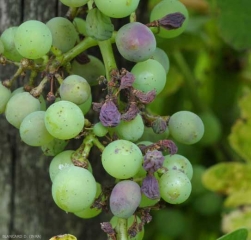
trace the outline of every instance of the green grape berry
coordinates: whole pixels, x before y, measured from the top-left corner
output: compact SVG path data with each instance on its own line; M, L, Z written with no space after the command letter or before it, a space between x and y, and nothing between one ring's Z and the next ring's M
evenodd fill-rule
M90 0L59 0L65 5L71 7L79 7L84 5Z
M7 103L9 100L11 96L11 92L8 88L3 85L1 81L0 82L0 114L2 114L5 110Z
M95 217L101 213L102 211L102 209L99 209L91 206L89 207L88 207L79 212L74 212L75 215L81 218L85 219L89 219ZM97 185L97 189L95 198L98 198L102 191L101 186L98 182Z
M102 153L102 164L107 173L116 178L121 179L126 179L134 176L139 170L141 166L143 159L142 153L141 152L137 145L129 141L125 140L117 140L112 142L107 145Z
M72 22L67 19L63 17L54 17L47 22L46 25L49 29L51 33L52 37L52 45L64 53L65 52L69 51L75 44L78 38L78 35L76 30Z
M50 49L52 44L52 35L48 27L43 23L39 21L35 20L29 20L23 23L17 28L15 36L15 45L17 50L20 54L26 58L33 59L37 59L42 57L49 52Z
M9 123L19 129L22 121L27 115L33 112L41 110L40 109L40 104L39 100L33 97L30 93L26 92L22 92L12 96L9 100L6 106L5 113L6 118Z
M62 100L66 100L74 103L79 105L82 104L87 101L91 94L91 89L89 83L83 77L76 75L71 75L67 77L66 77L60 86L59 91L60 95Z
M4 47L4 51L3 55L8 59L14 61L19 62L23 57L18 51L16 48L15 43L15 35L18 28L19 27L11 27L7 29L2 33L0 40L1 39L2 42Z
M110 17L115 18L121 18L129 16L131 13L135 11L138 6L139 2L139 0L133 0L127 1L129 0L96 0L94 1L98 9L104 14Z
M172 115L168 123L170 133L174 139L181 143L189 145L198 142L202 137L204 133L204 125L200 117L192 112L188 111L179 111Z
M153 59L148 59L148 60L141 62L136 63L132 69L131 68L131 73L135 76L135 80L133 84L133 87L144 92L148 92L154 90L156 91L156 94L158 94L164 89L166 82L166 73L164 67L157 61Z
M187 200L191 193L192 187L191 188L191 183L187 175L179 171L174 170L170 170L163 174L159 180L160 196L167 202L173 204L178 204L182 203Z
M56 155L52 160L49 167L49 174L52 182L53 182L57 174L63 169L74 165L71 158L73 153L76 151L72 150L65 150ZM88 162L88 169L92 174L92 167L89 161Z
M100 137L104 137L108 132L108 131L107 127L103 126L101 122L99 122L95 124L93 128L93 132L96 136Z
M64 169L57 174L53 182L52 187L52 195L54 200L58 207L67 212L76 212L81 211L86 208L90 206L93 202L95 198L97 189L95 180L92 174L86 169L79 167L73 166Z
M134 142L138 140L143 134L144 130L144 124L142 118L140 114L138 114L133 120L127 121L121 120L118 126L116 126L115 130L119 137L119 138Z
M49 133L56 138L65 140L66 139L70 139L76 137L82 130L84 126L84 119L85 119L83 114L79 107L75 104L71 102L62 100L54 103L46 110L45 117L45 125Z
M26 116L21 123L20 128L19 130L21 139L28 145L33 146L41 146L47 144L51 141L52 141L53 137L47 130L44 123L45 111L35 111Z
M193 168L189 160L183 156L178 154L169 155L171 154L167 155L166 155L163 163L163 167L167 168L167 170L177 170L182 172L186 174L190 181L192 179L193 173Z

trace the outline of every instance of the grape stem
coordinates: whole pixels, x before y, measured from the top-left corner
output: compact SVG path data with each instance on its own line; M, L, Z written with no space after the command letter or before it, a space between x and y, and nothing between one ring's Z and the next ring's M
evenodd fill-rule
M107 39L109 40L99 41L98 43L102 56L105 65L106 73L106 78L108 82L111 78L111 76L110 74L112 70L116 70L117 68L116 62L115 60L111 42L111 39Z
M116 239L119 240L128 240L127 227L127 219L122 218L118 218L117 226L115 228L117 234L116 235Z
M199 112L203 112L205 109L205 107L200 99L196 90L199 87L196 85L196 81L194 76L191 70L190 69L188 64L185 59L183 55L180 51L175 51L173 54L176 63L184 75L185 77L185 82L187 87L190 94L190 97L195 109Z

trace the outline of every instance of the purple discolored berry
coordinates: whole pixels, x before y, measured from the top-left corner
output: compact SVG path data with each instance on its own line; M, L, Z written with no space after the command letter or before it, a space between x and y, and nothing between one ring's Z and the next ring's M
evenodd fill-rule
M141 188L142 193L143 193L149 198L155 200L153 199L158 199L160 198L159 185L157 179L152 175L147 175L143 180Z
M152 173L156 171L160 168L162 167L164 159L163 153L157 150L152 150L154 151L147 151L144 157L144 159L143 166L146 171Z
M114 127L118 125L120 121L121 117L121 115L117 108L117 107L112 100L108 99L107 99L105 103L102 106L100 112L99 118L103 126L108 127Z

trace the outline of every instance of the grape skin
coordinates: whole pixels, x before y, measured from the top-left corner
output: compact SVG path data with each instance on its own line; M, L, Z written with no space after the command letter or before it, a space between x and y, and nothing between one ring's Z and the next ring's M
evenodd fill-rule
M17 50L15 46L14 37L16 33L18 27L10 27L3 32L1 36L1 40L4 46L4 51L3 55L8 59L14 61L19 62L23 57Z
M150 16L150 20L152 23L152 21L160 19L168 14L179 12L183 14L185 16L185 20L180 28L171 30L164 29L163 27L160 27L160 31L157 33L159 37L166 38L171 38L179 36L186 28L189 18L188 12L185 6L180 1L174 0L164 0L160 2L152 9Z
M170 170L168 171L162 175L159 181L160 193L161 197L167 202L173 204L179 204L187 200L191 193L192 187L191 188L191 183L188 177L183 173L179 171L174 170Z
M100 137L104 137L108 132L108 129L104 126L103 126L101 122L99 122L95 124L93 128L93 132L96 136Z
M151 57L151 56L154 52L156 48L156 41L154 35L150 29L148 27L141 23L137 22L133 22L125 25L118 30L115 41L116 41L116 45L121 55L126 59L130 61L137 62L144 61Z
M3 85L1 81L0 82L0 114L2 114L5 110L7 103L9 100L11 96L11 91Z
M192 179L193 173L193 168L189 160L183 156L178 154L174 154L172 155L166 155L163 163L163 167L167 168L167 170L177 170L182 172L186 174L190 181Z
M126 179L134 176L139 170L141 166L143 161L143 157L141 152L137 145L129 141L119 139L121 140L116 140L112 142L107 145L102 153L102 164L107 173L114 177L115 178L122 179Z
M60 50L64 53L68 51L72 48L73 48L78 38L78 35L76 30L73 24L67 19L63 17L57 17L50 19L46 24L46 25L49 29L52 35L52 45Z
M96 194L96 182L92 174L86 169L74 166L69 167L64 169L57 174L53 182L52 187L52 196L57 206L67 212L76 212L81 211L86 208L90 206L93 202L95 198Z
M124 180L116 184L111 193L109 202L110 206L110 209L113 214L114 215L121 218L128 218L133 215L136 209L139 205L141 200L141 193L139 185L133 181L129 180Z
M76 152L73 150L66 150L62 152L61 152L54 157L51 162L49 168L49 173L52 183L58 173L63 169L67 167L72 166L74 165L71 158L73 153ZM89 161L88 162L88 169L92 174L92 167Z
M166 72L166 74L167 74L169 70L170 64L168 56L165 51L160 48L157 47L151 57L152 59L156 60L160 63L161 63L164 68Z
M170 133L174 139L181 143L189 145L198 142L202 137L204 133L204 125L202 121L199 116L198 116L192 112L188 111L179 111L172 115L168 123Z
M164 89L166 82L166 74L165 70L161 64L157 61L152 59L148 59L147 61L141 62L136 63L132 69L131 68L131 73L135 76L135 80L133 84L133 87L144 92L148 92L154 90L156 90L156 94L158 94Z
M96 0L94 1L99 10L104 14L110 17L115 18L121 18L129 16L129 15L137 9L139 2L139 0L129 0L131 1L125 0Z
M142 118L140 114L138 114L133 120L127 121L121 120L119 124L115 129L117 134L118 134L119 138L134 142L138 140L143 134L144 130L144 124Z
M84 5L90 0L59 0L65 5L71 7L79 7Z
M40 104L39 100L33 97L30 93L26 92L22 92L14 95L10 98L6 106L5 113L6 118L9 123L19 129L21 123L26 116L31 113L35 111L39 111L40 109Z
M42 57L49 52L50 49L52 44L52 36L50 31L48 27L43 23L39 21L35 20L29 20L23 23L17 28L15 36L15 45L18 52L23 56L30 59L37 59Z
M62 100L66 100L72 102L76 104L82 104L87 101L91 94L91 90L90 86L87 81L83 77L76 75L71 75L67 77L66 77L60 86L59 91L60 95Z
M70 141L66 140L63 140L55 138L53 138L49 143L42 146L41 145L41 150L42 150L44 155L47 156L55 156L64 150L64 149L68 143Z
M46 129L44 121L45 111L35 111L26 116L21 123L20 128L19 130L21 139L28 145L33 146L41 146L50 142L53 138Z
M94 217L98 215L102 212L102 209L95 208L90 206L91 207L86 208L79 212L74 212L75 215L81 218L85 219L89 219ZM96 183L97 189L95 198L98 198L102 191L101 189L101 185L98 183Z
M49 133L56 138L65 140L66 139L70 139L76 137L82 130L84 126L84 116L82 112L79 107L75 104L71 102L61 100L63 101L56 102L49 107L46 111L45 118L45 125Z

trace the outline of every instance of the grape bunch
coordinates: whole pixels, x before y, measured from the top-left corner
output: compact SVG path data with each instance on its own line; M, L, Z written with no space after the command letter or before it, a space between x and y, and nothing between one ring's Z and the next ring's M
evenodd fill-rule
M76 8L80 11L69 11L67 17L54 17L46 23L31 19L18 26L13 26L5 30L0 37L0 63L19 66L12 78L0 81L0 113L5 115L7 121L19 130L21 140L28 145L39 147L44 154L52 158L49 169L49 173L52 183L52 197L58 207L81 218L92 218L104 211L110 211L113 215L112 221L102 223L101 227L112 240L118 235L124 235L123 239L143 239L145 224L151 221L150 209L159 207L160 202L167 204L179 204L187 200L191 192L191 182L193 171L191 163L185 156L179 155L175 141L189 145L197 142L203 137L204 125L199 116L187 110L182 110L169 116L155 116L147 111L147 107L168 85L169 59L165 51L159 48L156 36L166 39L178 36L185 30L188 20L187 8L179 1L163 0L154 7L150 16L151 22L146 24L137 21L137 10L140 0L96 0L92 1L82 0L60 0L72 10ZM94 145L99 149L101 157L95 164L99 162L110 177L114 179L112 186L104 186L95 179L95 173L92 169L90 151ZM131 69L122 68L118 69L114 56L112 44L116 47L122 58L134 64ZM29 71L29 80L21 87L14 90L16 79ZM128 18L128 23L115 30L113 24L113 18ZM66 149L67 144L76 139L82 139L82 144L76 149ZM89 54L87 50L96 47L100 49L102 60ZM94 103L92 94L93 86L100 89L100 98ZM88 119L90 110L96 115L94 119ZM84 16L78 16L80 12L84 12ZM143 141L144 136L149 136Z

